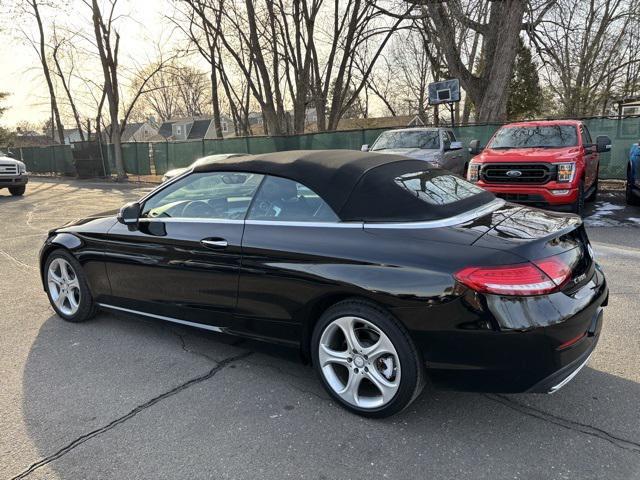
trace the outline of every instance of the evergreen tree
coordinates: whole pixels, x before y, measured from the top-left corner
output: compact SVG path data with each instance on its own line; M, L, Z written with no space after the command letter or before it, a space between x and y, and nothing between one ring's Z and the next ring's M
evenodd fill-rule
M507 104L507 112L509 120L515 120L533 117L542 113L543 105L543 97L542 90L540 86L536 63L532 59L532 55L530 50L520 37L518 48L512 79L510 83L509 97Z

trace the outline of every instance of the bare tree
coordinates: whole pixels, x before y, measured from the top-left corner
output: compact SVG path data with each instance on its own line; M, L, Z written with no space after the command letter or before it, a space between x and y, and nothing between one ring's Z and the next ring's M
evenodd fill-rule
M530 30L530 37L544 63L544 72L548 86L558 98L565 116L578 117L604 113L614 91L631 93L629 87L638 80L637 71L640 60L640 52L638 48L638 32L640 28L640 2L636 0L592 0L588 2L577 0L559 0L535 29Z
M40 8L43 5L48 6L48 4L35 0L25 0L25 4L20 5L22 11L27 14L32 15L36 22L38 34L35 39L23 31L24 36L34 48L39 58L48 89L50 100L51 115L55 124L55 129L57 133L59 142L64 144L64 130L60 115L54 83L48 61L46 38ZM52 140L54 135L52 131Z
M80 114L78 110L74 96L71 91L71 79L74 74L75 66L75 62L73 53L71 49L68 50L67 61L68 59L68 71L65 73L61 63L61 51L64 47L69 45L72 41L73 37L69 41L64 38L59 38L54 26L52 56L56 69L56 73L62 85L67 97L68 102L82 142L85 140L84 131Z

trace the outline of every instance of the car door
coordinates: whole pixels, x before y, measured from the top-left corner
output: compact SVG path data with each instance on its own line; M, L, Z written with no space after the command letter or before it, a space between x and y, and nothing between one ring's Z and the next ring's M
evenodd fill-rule
M118 223L110 230L104 256L112 294L107 303L112 306L176 320L210 325L215 330L231 326L236 303L244 218L254 194L263 176L254 174L215 172L200 172L183 177L145 199L142 205L138 228L130 229L125 225Z
M355 268L347 258L356 257L366 245L362 222L340 223L337 216L321 198L302 184L287 179L267 176L256 196L247 218L243 240L243 256L240 277L238 304L235 321L237 328L247 335L294 346L300 340L303 321L311 313L305 310L318 298L330 294L335 289L340 288L338 284L333 284L330 279L351 268Z
M464 149L461 148L457 149L451 149L451 144L457 140L452 130L442 130L442 142L443 168L451 171L459 175L463 175L465 162Z
M598 174L599 158L599 154L593 146L592 148L593 142L590 133L585 124L580 127L583 146L584 145L589 145L589 147L583 149L584 153L585 167L585 179L586 183L585 188L590 188L596 179Z

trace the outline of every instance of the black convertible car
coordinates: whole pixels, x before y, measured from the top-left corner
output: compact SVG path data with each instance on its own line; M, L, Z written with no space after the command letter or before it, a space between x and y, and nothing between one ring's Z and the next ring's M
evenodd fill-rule
M431 385L466 390L501 392L553 392L565 384L586 364L597 343L609 292L603 274L596 262L580 218L510 204L452 174L401 156L347 151L311 151L237 157L198 166L115 212L97 215L51 231L41 251L41 275L52 306L62 319L77 322L87 320L100 308L133 313L156 319L293 346L313 364L330 395L347 408L362 415L382 417L402 410L419 394L428 378Z

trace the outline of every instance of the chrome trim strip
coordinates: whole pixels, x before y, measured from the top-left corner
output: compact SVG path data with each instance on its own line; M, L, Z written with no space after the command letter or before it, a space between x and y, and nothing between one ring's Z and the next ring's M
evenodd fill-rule
M492 201L482 206L455 216L437 220L416 222L401 222L393 223L389 222L373 223L364 222L364 228L393 229L410 229L437 228L457 225L462 224L493 212L506 204L505 200L497 198Z
M593 351L583 363L578 366L572 373L559 383L555 386L551 387L548 393L552 394L558 391L568 383L586 366L590 359L593 353Z
M212 331L217 332L223 332L223 330L219 327L203 324L192 322L154 314L125 308L102 303L98 303L98 306L125 312L149 317L162 320L198 328Z
M318 227L341 228L353 228L362 229L364 224L361 222L310 222L288 221L253 220L246 220L246 225L279 225L284 226L307 227Z
M242 225L244 222L244 220L234 219L215 219L192 217L153 217L151 218L140 218L138 222L147 223L196 223L219 224L237 224Z

